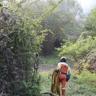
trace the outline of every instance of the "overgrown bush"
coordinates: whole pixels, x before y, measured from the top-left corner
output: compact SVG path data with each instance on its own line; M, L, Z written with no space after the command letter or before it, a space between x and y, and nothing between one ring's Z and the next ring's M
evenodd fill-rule
M95 69L96 65L95 59L96 55L95 57L95 51L91 51L95 49L96 49L96 45L95 47L96 43L96 37L86 36L88 37L81 37L84 35L80 36L80 38L74 43L67 43L64 45L59 49L58 49L60 53L60 54L58 55L63 56L61 55L68 56L68 58L72 59L77 65L74 65L75 68L76 66L75 70L76 68L79 72L80 73L81 73L83 69L87 69L91 71L91 72L96 71L96 67Z
M96 37L94 37L94 38L90 36L84 39L82 39L80 40L81 39L78 40L74 43L67 43L63 45L60 49L58 49L60 52L61 57L63 55L65 55L71 57L76 61L80 60L78 59L83 59L92 49L96 48L95 44L96 46Z
M5 93L5 96L40 96L39 81L40 81L39 78L37 71L38 67L38 55L36 55L40 50L40 44L42 43L43 37L44 37L42 33L36 31L39 27L39 24L38 27L31 25L29 21L27 21L23 18L15 14L9 10L4 8L0 13L0 96L4 96ZM33 23L34 25L34 22Z
M93 50L87 54L86 59L86 61L89 65L87 68L89 71L93 73L94 71L96 74L96 49Z

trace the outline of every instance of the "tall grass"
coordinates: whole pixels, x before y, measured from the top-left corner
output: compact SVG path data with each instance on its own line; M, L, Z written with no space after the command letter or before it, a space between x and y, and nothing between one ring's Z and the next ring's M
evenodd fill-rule
M74 78L74 76L72 76L70 81L69 84L67 91L67 96L96 96L96 74L91 74L90 72L86 71L82 72L78 77L79 78ZM46 92L50 91L51 82L51 78L49 78L49 74L51 73L47 72L46 73L44 72L42 73L41 74L42 79L41 82L41 90L42 92Z

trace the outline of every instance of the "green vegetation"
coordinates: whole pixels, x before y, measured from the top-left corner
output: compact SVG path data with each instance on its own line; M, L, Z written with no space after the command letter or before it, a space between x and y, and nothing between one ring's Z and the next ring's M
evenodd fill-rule
M78 67L75 71L79 71L77 70L78 68L81 74L80 74L77 79L72 76L69 86L68 91L68 96L96 96L96 90L95 92L96 84L95 86L96 80L96 74L90 74L96 72L96 18L96 8L92 9L90 13L85 17L84 17L82 9L78 2L75 0L20 0L8 0L9 2L9 6L7 7L2 6L2 1L4 0L0 0L0 96L40 96L40 92L50 91L51 79L49 73L49 72L51 68L49 66L53 67L52 68L56 67L57 63L58 63L61 56L67 56L69 60L69 62L73 60L77 65L76 68L79 64L79 69ZM47 70L45 74L44 70L40 67L44 66L42 67L47 66ZM38 71L39 65L39 64L43 64L39 67L43 70L40 70L41 78ZM87 69L91 72L85 71L84 71L86 69ZM85 68L85 65L87 66L89 67ZM81 69L82 69L83 68L84 73ZM40 53L40 57L39 59L39 55ZM72 64L73 62L69 63ZM39 61L40 58L40 63Z
M96 19L95 21L96 13L96 8L94 8L90 13L86 19L84 23L84 31L86 32L82 32L82 33L79 37L75 42L67 42L63 44L62 44L61 48L58 48L59 52L60 52L59 54L60 56L64 55L67 56L72 59L77 63L82 63L80 64L84 63L88 63L89 64L90 68L88 69L94 70L95 73L96 71L96 63L94 63L95 61L95 57L94 59L95 55L94 56L95 51L93 50L96 50L96 45L95 47L96 43ZM94 66L94 68L93 68L90 66ZM88 57L92 57L93 58L88 58ZM92 63L93 61L93 65ZM89 54L90 53L92 54ZM89 62L90 61L92 62Z
M87 71L83 71L85 72L81 72L83 73L77 77L79 78L74 78L74 75L72 76L70 82L69 81L68 91L67 92L68 96L96 96L96 74L91 74L91 73ZM43 72L39 74L41 74L41 79L42 77L41 82L41 90L42 94L44 92L50 92L51 80L51 78L49 74L51 73L45 72L47 73Z
M40 79L37 71L38 69L38 62L37 62L39 51L40 53L41 48L40 48L43 41L46 35L46 31L49 31L43 27L42 24L43 20L53 12L62 1L63 0L61 0L54 5L52 6L46 5L48 6L46 10L48 10L42 13L42 16L38 15L40 16L33 15L34 11L33 12L34 6L30 6L32 7L32 9L26 5L34 4L37 2L34 2L30 1L30 4L29 4L27 0L22 0L19 3L13 0L9 2L10 4L9 8L2 8L1 6L0 13L0 87L0 95L11 96L40 96ZM37 6L36 4L35 7ZM49 7L51 8L48 8Z
M54 65L58 65L57 64L59 61L59 56L58 58L57 54L52 54L54 55L45 56L41 56L41 60L40 58L42 64L50 65L50 64Z
M51 71L50 73L48 72L42 72L40 73L41 77L41 83L40 81L41 87L41 93L48 92L50 92L51 82L51 76L50 78L51 74L50 76Z
M33 95L38 96L40 95L39 86L39 77L37 72L36 74L36 69L33 64L37 62L34 60L38 58L35 56L36 52L39 52L40 50L40 44L42 43L43 37L43 32L41 35L39 31L37 36L36 30L39 27L34 27L31 23L30 25L32 26L26 25L30 23L31 22L27 21L20 16L19 16L15 14L13 16L13 14L10 10L6 9L5 8L6 11L4 11L4 9L2 9L0 17L1 18L3 19L0 19L0 32L1 30L0 39L0 76L0 83L1 85L0 90L2 94L5 94L11 96L18 96L16 95L23 96L31 96ZM35 66L38 68L38 65ZM36 93L35 91L33 90L36 90ZM8 12L6 13L7 10ZM38 95L37 93L38 90ZM34 32L33 30L34 28ZM33 92L34 91L34 94Z
M93 9L92 9L90 13L86 19L85 26L85 28L88 32L87 33L94 37L95 35L96 37L96 18L95 20L96 16L96 8L95 8Z
M63 46L59 49L60 53L60 56L65 55L72 57L74 57L72 58L76 61L80 59L83 59L92 49L96 48L95 44L96 46L96 37L93 38L90 36L90 37L85 38L87 39L80 39L78 40L74 43L68 43Z

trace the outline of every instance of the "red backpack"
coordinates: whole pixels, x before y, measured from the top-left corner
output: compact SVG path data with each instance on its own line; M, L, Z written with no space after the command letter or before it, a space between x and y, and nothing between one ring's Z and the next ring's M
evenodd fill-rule
M61 67L59 71L60 71L59 74L59 81L61 82L63 81L61 80L66 81L67 76L66 78L68 71L68 66L65 64L66 65L62 64L61 63Z
M64 64L66 65L62 64L61 65L60 72L63 74L67 74L68 72L68 65Z

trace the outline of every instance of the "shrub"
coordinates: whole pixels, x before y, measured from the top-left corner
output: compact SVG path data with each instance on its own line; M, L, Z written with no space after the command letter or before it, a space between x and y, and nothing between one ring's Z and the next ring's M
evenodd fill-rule
M27 24L30 22L23 21L26 19L22 19L22 17L16 15L11 12L10 11L10 10L5 9L6 11L1 10L3 11L0 14L0 94L6 94L6 96L40 96L39 83L39 77L37 71L38 68L37 55L35 57L35 53L38 53L40 50L40 45L42 42L43 38L43 34L40 33L39 35L36 31L36 29L37 27L34 28L34 32L33 29L33 27L30 27ZM7 10L7 14L6 12ZM29 25L31 26L31 24Z
M59 55L61 56L64 55L72 57L75 61L78 61L78 59L83 59L86 55L87 54L93 49L96 48L95 44L96 46L96 37L92 38L91 36L85 39L78 40L74 43L68 43L64 45L59 49L58 49L60 53Z

